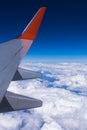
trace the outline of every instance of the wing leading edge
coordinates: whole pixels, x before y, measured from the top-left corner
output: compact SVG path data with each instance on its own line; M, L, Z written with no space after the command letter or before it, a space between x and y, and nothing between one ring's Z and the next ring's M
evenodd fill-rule
M22 70L18 69L18 67L20 63L20 62L27 52L35 38L39 29L40 25L46 9L46 7L43 7L39 9L39 10L31 21L21 35L17 38L4 43L5 44L0 44L0 108L2 107L5 102L7 105L6 99L7 101L7 98L11 105L11 99L13 94L13 100L15 101L15 105L18 105L17 102L15 95L16 94L6 92L7 89L10 83L14 77L17 71L21 74L21 77L25 79L29 77L31 75L30 79L31 78L35 76L34 72L33 74L32 72L29 76L29 71L26 72ZM24 108L23 107L23 106L16 109L18 110L22 109L31 108L29 107L34 105L32 105L34 103L32 99L31 101L31 106L29 103L28 101L31 99L27 98L27 99L19 95L17 96L20 105L19 106L23 105L21 104L22 102L22 98L24 103L25 102L26 104ZM1 113L2 112L6 112L6 111L2 109ZM21 98L21 103L20 100L20 96ZM39 104L39 105L40 106L42 103ZM38 106L37 104L36 107ZM33 106L35 107L35 105ZM9 107L8 109L10 109ZM13 102L12 103L13 105Z

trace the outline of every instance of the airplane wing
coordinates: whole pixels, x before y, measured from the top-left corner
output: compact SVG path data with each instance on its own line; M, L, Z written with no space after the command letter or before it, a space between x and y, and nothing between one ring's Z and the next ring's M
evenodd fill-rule
M39 29L40 25L46 9L46 7L41 7L38 11L34 17L28 25L20 36L15 39L13 39L2 44L0 44L0 104L4 104L5 102L5 106L8 102L13 106L11 103L12 103L10 100L9 98L11 98L13 97L13 99L11 99L15 101L15 105L18 105L16 99L17 96L18 98L18 103L24 102L28 103L27 102L28 98L25 98L23 97L22 96L11 93L10 93L6 91L11 81L20 77L14 77L19 74L22 79L26 79L33 78L36 76L32 71L32 73L28 71L24 71L23 69L18 68L20 62L27 52L35 38ZM26 109L22 106L20 104L18 109L17 107L17 110L24 109ZM31 103L31 107L32 105L33 100ZM9 100L5 100L3 99L9 99ZM3 106L1 105L0 105L1 108ZM20 102L20 98L21 98L21 102ZM22 102L22 97L23 99L23 101ZM25 107L28 108L28 104L27 107ZM29 107L30 109L30 104ZM36 107L38 106L37 104ZM0 111L3 112L5 111ZM30 76L31 74L31 78ZM9 110L10 112L10 109Z

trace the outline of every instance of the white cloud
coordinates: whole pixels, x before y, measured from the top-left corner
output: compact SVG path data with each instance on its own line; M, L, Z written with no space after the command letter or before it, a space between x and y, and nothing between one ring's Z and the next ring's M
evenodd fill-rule
M33 70L44 73L43 74L42 79L26 80L27 81L17 82L12 82L9 88L9 90L15 92L42 100L44 105L40 108L38 108L30 110L15 112L3 114L0 114L0 130L6 130L4 129L11 130L19 130L20 127L21 129L22 130L70 130L86 130L87 128L87 94L86 96L87 90L87 66L86 64L78 63L63 63L52 65L54 64L32 63L25 62L21 65L31 70Z

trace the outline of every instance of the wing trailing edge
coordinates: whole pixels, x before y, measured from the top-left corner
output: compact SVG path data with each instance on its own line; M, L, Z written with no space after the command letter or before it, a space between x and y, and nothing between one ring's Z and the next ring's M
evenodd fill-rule
M28 109L40 107L42 106L42 101L40 101L40 100L25 96L17 94L16 94L12 92L7 91L1 103L0 104L0 113L5 112L17 111L18 110Z
M12 80L13 81L24 80L31 79L40 78L41 76L41 74L39 73L37 73L33 71L22 68L18 68L18 69L15 74Z

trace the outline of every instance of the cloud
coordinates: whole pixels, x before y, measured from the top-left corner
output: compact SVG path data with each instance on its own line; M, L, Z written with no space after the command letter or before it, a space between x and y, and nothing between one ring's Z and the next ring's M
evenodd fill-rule
M4 129L11 130L20 130L18 129L25 130L75 130L77 129L82 130L86 130L87 128L87 80L86 82L87 76L87 65L83 63L62 63L56 64L34 63L30 63L26 61L21 65L31 70L34 70L42 73L42 78L40 79L28 80L20 82L12 82L9 87L9 90L18 93L31 97L38 98L36 99L41 99L43 102L43 106L39 108L28 110L21 111L17 112L8 113L0 114L0 130L6 130Z

